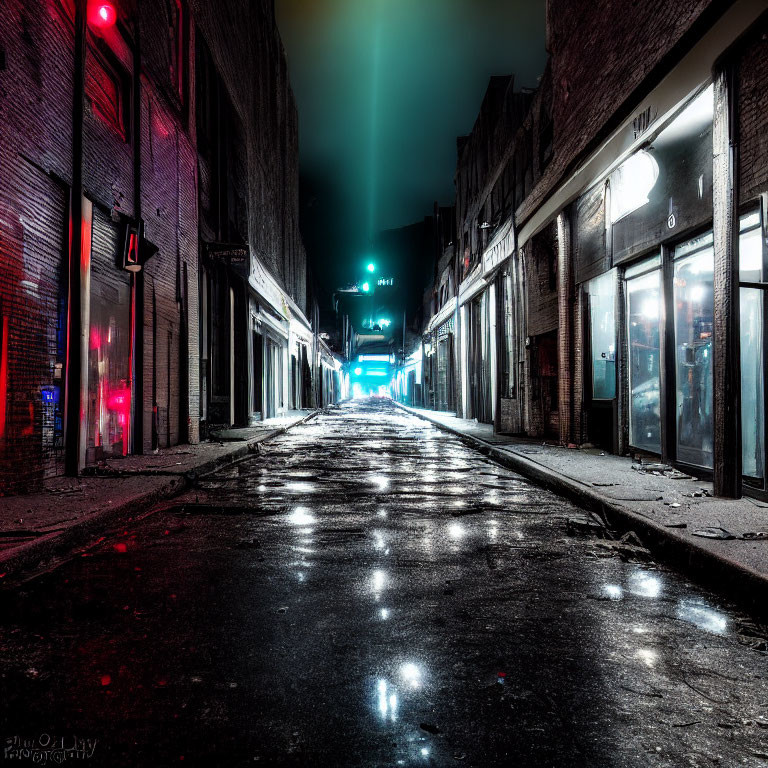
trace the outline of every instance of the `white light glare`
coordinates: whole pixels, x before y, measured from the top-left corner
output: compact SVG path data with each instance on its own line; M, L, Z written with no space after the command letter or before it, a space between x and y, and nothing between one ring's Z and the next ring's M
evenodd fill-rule
M621 587L617 585L610 584L604 585L603 590L604 594L611 600L620 600L623 595L623 591Z
M661 582L657 577L643 573L633 574L631 591L636 595L651 598L656 598L660 595L662 587Z
M417 665L411 662L404 664L401 669L401 673L405 680L411 687L416 688L420 687L421 683L421 672Z
M385 584L386 578L386 573L382 570L376 570L373 574L372 579L374 591L381 591Z
M289 523L296 525L310 525L316 523L316 518L304 507L297 507L289 516Z
M466 533L466 529L459 523L452 523L448 529L449 536L453 539L461 539Z
M655 184L659 174L659 169L656 161L646 150L640 150L630 157L611 174L610 185L611 220L615 222L648 203L648 197Z

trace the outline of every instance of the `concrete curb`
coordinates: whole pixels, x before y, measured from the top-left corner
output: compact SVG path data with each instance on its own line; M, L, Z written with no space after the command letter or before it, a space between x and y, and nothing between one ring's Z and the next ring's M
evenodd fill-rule
M501 464L552 491L599 515L616 528L634 531L653 552L666 562L686 570L701 582L759 613L768 615L768 573L759 572L704 544L674 529L668 528L612 499L601 494L592 487L563 475L540 463L477 437L466 434L424 414L399 403L394 403L401 409L428 422L460 439Z
M161 501L175 497L191 487L197 479L228 465L235 463L251 456L256 445L271 440L297 426L308 422L321 411L315 410L291 425L270 430L247 441L222 456L206 461L183 473L162 476L148 473L148 477L157 482L157 486L145 493L124 501L113 507L99 510L59 531L49 533L0 553L0 572L4 581L11 582L28 571L35 572L50 566L55 559L71 553L74 549L86 547L96 538L112 529L134 522L152 507Z

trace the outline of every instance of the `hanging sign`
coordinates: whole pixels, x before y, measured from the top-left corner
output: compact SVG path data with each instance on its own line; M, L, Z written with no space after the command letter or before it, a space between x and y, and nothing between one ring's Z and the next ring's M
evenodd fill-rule
M206 249L209 256L213 259L225 263L237 274L247 279L250 275L250 268L251 264L250 251L248 245L225 243L206 243Z

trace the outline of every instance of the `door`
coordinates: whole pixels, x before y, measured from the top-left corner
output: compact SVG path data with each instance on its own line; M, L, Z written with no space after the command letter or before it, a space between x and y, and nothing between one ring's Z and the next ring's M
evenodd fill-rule
M626 302L629 388L629 444L633 448L657 454L661 454L660 369L661 364L660 341L660 319L662 302L660 257L655 256L626 270Z
M264 345L263 336L253 329L252 334L253 368L253 389L252 412L260 419L263 406L263 382L264 368L263 364L264 354Z
M534 348L533 391L538 400L537 404L541 419L541 432L545 437L559 439L558 381L558 358L557 331L554 331L535 337Z
M266 342L265 390L264 409L264 419L275 417L275 395L274 397L276 373L275 344L268 338Z
M129 273L120 270L116 267L119 237L118 228L105 213L94 207L93 214L90 304L90 323L88 353L88 383L86 463L92 464L104 458L127 455L130 449L131 413L131 355L130 316L131 290Z
M713 370L712 366L714 310L713 297L714 255L712 232L675 247L673 288L674 298L675 377L676 384L675 405L676 458L680 462L706 468L713 467Z
M587 334L590 364L585 388L588 405L587 434L588 442L614 452L616 448L616 324L615 315L616 287L616 271L614 270L592 280L587 284L588 316Z
M740 286L741 415L742 437L742 470L745 486L765 492L766 488L766 456L765 452L766 434L766 390L764 376L765 344L764 322L768 297L768 284L765 279L766 250L760 211L756 211L741 218L739 246Z

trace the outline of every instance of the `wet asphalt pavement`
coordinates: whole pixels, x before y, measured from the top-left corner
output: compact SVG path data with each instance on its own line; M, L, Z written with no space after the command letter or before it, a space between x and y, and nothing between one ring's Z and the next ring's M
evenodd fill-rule
M260 454L211 475L184 497L46 574L0 593L0 732L6 759L17 738L40 744L55 739L89 739L93 753L69 757L68 764L123 766L751 766L768 765L768 663L763 628L678 573L654 563L631 536L620 543L586 512L497 465L455 438L382 400L335 408L263 446Z

